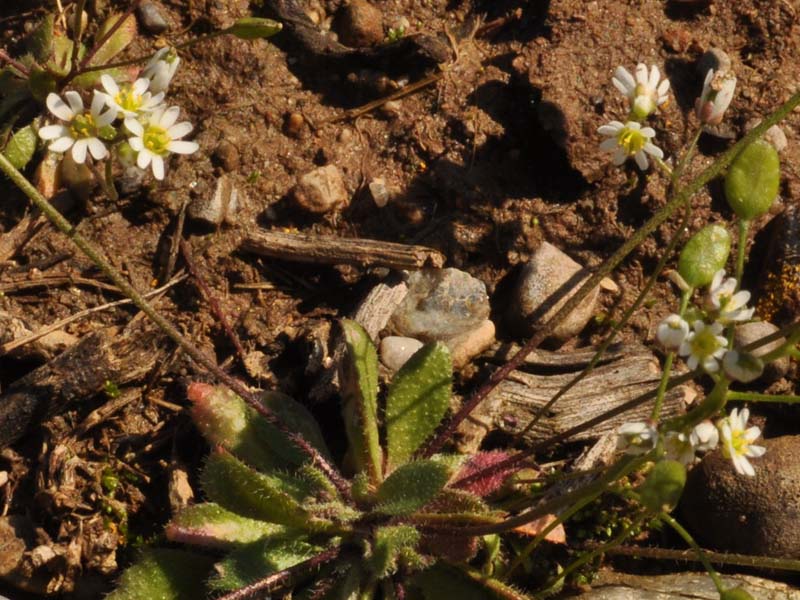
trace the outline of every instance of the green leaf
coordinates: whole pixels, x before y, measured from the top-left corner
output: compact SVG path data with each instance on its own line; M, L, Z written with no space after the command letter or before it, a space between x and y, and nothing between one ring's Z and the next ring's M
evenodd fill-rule
M69 74L71 67L72 52L74 44L69 38L62 36L54 37L53 51L46 65L46 69L52 74L58 77L64 77ZM81 44L78 51L78 58L81 59L85 54L85 47Z
M308 457L298 449L288 437L245 403L240 397L224 386L212 386L205 384L190 384L187 397L193 402L191 414L199 429L212 445L221 446L257 469L268 472L297 467L308 461ZM265 393L261 399L263 404L292 431L299 433L328 458L328 452L318 426L306 409L289 397L278 393Z
M778 194L780 181L780 161L777 150L765 140L760 139L753 142L738 154L731 164L725 179L725 192L728 203L741 220L751 220L768 212Z
M724 268L730 252L731 238L727 230L721 225L712 224L707 226L696 233L689 239L679 257L678 264L678 272L688 284L696 288L702 287L710 284L715 273L719 270Z
M55 77L49 72L38 67L33 67L30 71L28 82L29 94L39 102L44 103L48 94L57 90L57 83Z
M28 125L14 133L3 152L6 157L12 164L16 168L21 170L26 166L33 156L35 152L37 143L37 135L32 126Z
M472 570L466 571L444 563L438 562L430 568L423 571L413 578L413 585L421 589L425 600L440 600L446 598L456 598L460 600L527 600L528 596L497 580L480 574Z
M310 494L311 490L298 480L287 476L259 473L224 451L217 451L210 456L205 466L202 476L203 488L209 499L226 509L245 517L276 523L305 530L319 531L328 529L331 522L314 518L302 505L304 497Z
M91 65L96 66L107 64L131 43L135 38L137 34L137 27L134 15L129 15L121 26L115 31L113 35L98 48L94 56L90 62ZM121 13L111 16L100 26L95 37L98 42L122 17Z
M33 56L35 60L41 64L45 64L50 57L53 50L54 28L54 13L47 13L37 25L36 27L26 40L26 50Z
M106 600L141 600L145 598L155 600L193 600L206 597L205 579L213 564L213 558L175 549L153 549L145 552L136 563L127 569L122 575L116 590L106 597Z
M343 416L350 449L357 471L366 471L372 483L378 483L382 478L382 451L380 445L377 418L378 366L376 349L367 332L357 322L343 319L342 323L347 349L340 373L343 402Z
M399 557L406 555L409 551L414 552L420 538L420 533L412 525L393 525L378 528L375 532L371 555L367 558L367 566L378 580L396 572Z
M281 525L245 517L229 511L215 503L203 503L183 508L166 527L166 538L171 541L212 548L227 549L237 545L251 543L265 537L276 538L291 535L291 530Z
M449 351L445 345L438 342L421 347L401 368L395 376L390 386L386 406L386 415L388 466L389 471L407 462L423 442L436 430L448 408L451 395L452 365Z
M433 460L420 460L403 465L394 471L383 483L378 490L376 496L377 502L376 511L391 515L402 515L411 513L428 503L445 487L453 471L446 464Z
M209 585L213 590L224 591L238 589L278 571L292 567L312 557L321 552L324 548L311 544L302 538L283 540L262 540L239 548L230 553L227 557L215 565L216 576L209 581Z
M225 31L239 38L249 40L270 37L280 32L282 28L282 24L270 19L254 17L245 17L237 20L234 24Z

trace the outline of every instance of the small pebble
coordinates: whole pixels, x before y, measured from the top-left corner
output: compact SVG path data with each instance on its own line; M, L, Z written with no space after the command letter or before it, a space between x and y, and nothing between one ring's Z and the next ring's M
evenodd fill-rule
M452 361L455 368L461 368L470 362L474 357L479 355L490 347L494 343L495 337L495 326L493 322L487 319L477 327L445 341L451 352Z
M381 340L380 347L380 353L381 361L385 366L394 371L399 370L415 352L423 346L423 342L413 338L398 336L386 336Z
M374 202L377 207L381 208L386 206L389 200L389 192L384 179L376 177L372 179L368 185L369 190Z
M755 321L738 325L735 329L734 339L736 347L744 347L758 340L777 332L779 328L771 323L764 321ZM790 365L789 356L785 356L764 366L765 370L760 379L766 382L773 382L785 376L788 372ZM778 348L785 343L785 338L780 339L755 349L752 353L758 357Z
M217 180L214 192L211 196L201 196L192 200L188 207L187 212L190 218L212 225L217 226L224 222L233 223L235 219L235 214L239 207L240 193L237 187L228 175L222 175Z
M365 0L351 0L348 5L342 8L337 19L337 32L342 43L351 47L368 47L382 43L384 39L383 16L380 10Z
M216 162L227 172L237 171L240 165L240 155L236 146L228 140L222 140L215 149L213 156Z
M303 175L299 180L293 191L293 198L299 206L312 213L322 214L347 205L350 198L344 183L341 171L334 165L326 165Z
M703 54L698 61L697 66L698 74L704 79L711 68L717 73L721 72L724 73L730 70L731 66L731 60L726 52L718 48L711 48Z
M545 323L564 305L590 275L586 270L559 249L547 242L543 242L522 270L509 310L509 317L511 321L525 327L527 334L536 326ZM593 290L579 304L553 331L552 337L560 341L565 341L580 333L594 313L596 303L599 293L599 287Z
M143 28L150 33L155 34L159 34L169 29L169 24L163 16L160 8L155 2L148 0L144 0L139 6L137 10L137 15Z
M284 124L284 131L288 136L296 138L300 137L300 136L304 130L305 122L303 115L297 112L292 112L286 116Z

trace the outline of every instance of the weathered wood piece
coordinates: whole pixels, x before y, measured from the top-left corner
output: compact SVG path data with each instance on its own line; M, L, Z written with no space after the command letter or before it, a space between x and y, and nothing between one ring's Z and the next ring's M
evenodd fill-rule
M157 345L159 336L149 329L137 328L130 332L122 333L116 328L108 328L88 334L76 344L52 360L14 382L0 397L0 448L12 443L21 437L31 424L64 410L72 403L89 397L103 390L107 380L117 384L123 384L139 379L153 369L160 354Z
M660 368L658 360L649 350L640 345L624 346L613 346L592 372L565 394L522 438L526 444L535 444L567 430L656 388L660 379ZM497 387L460 428L462 450L475 450L488 432L498 430L513 436L524 430L533 417L557 392L577 375L593 356L594 350L560 353L537 350L528 357L524 370L513 371L508 378ZM646 420L652 409L652 401L617 416L575 436L570 440L577 441L594 440L616 429L624 422ZM689 388L678 386L666 394L662 413L666 418L681 413L692 394ZM505 347L492 360L500 363L514 349Z
M397 269L419 269L425 267L441 268L445 261L444 255L436 250L424 246L410 245L360 238L345 238L299 233L288 233L272 231L257 231L250 233L242 243L241 248L246 251L263 256L289 261L331 265L344 264L361 266L386 267Z

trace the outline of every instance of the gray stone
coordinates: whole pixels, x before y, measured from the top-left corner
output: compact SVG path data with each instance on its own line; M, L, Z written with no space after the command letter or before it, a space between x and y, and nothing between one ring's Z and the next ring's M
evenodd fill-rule
M564 305L590 275L586 270L559 249L547 242L543 242L523 268L518 281L509 310L509 317L512 322L525 328L525 333L530 333L534 327L547 321ZM564 341L578 334L586 325L594 311L599 292L599 287L594 289L581 302L554 330L552 336L559 341Z
M490 310L489 300L484 283L459 269L426 269L413 272L407 282L409 290L404 300L392 317L390 324L392 331L399 335L416 338L425 341L444 341L477 328L488 318Z
M764 135L764 139L770 143L779 153L786 149L788 142L787 138L782 128L778 125L773 125L768 129Z
M342 8L337 20L337 31L341 42L350 47L365 47L372 46L382 43L384 38L383 25L383 16L380 10L365 0L352 0Z
M756 442L767 449L763 457L751 459L756 475L752 477L737 474L730 461L717 450L706 455L699 465L690 471L680 508L683 520L701 545L709 548L737 553L778 557L800 557L800 462L796 459L800 452L800 436L785 436Z
M299 206L312 213L321 214L346 206L349 202L349 195L346 189L341 172L335 165L328 165L316 169L302 176L294 189L293 196Z
M711 68L716 72L726 72L730 70L731 66L731 60L726 52L718 48L711 48L703 54L698 61L697 66L698 74L704 79Z
M736 347L743 347L772 334L780 329L771 323L763 321L756 321L739 325L735 329L734 339ZM770 382L775 381L785 376L788 372L790 365L790 358L786 356L765 366L765 370L761 377L763 381ZM755 349L753 353L757 358L778 348L785 343L785 337Z
M143 28L150 33L159 34L169 29L169 24L161 13L161 9L156 3L149 0L144 0L139 6L137 10L137 15Z
M448 339L445 342L450 350L452 362L455 368L460 368L469 363L471 359L488 349L493 343L495 339L495 326L493 322L487 319L475 328Z
M385 366L394 371L399 370L415 352L424 345L421 341L413 338L397 336L386 336L381 340L380 347L380 355L381 361Z
M230 177L222 174L217 180L214 192L211 196L201 196L192 200L188 207L187 212L190 218L212 225L217 226L224 222L231 223L235 222L235 215L239 207L240 199L240 192Z

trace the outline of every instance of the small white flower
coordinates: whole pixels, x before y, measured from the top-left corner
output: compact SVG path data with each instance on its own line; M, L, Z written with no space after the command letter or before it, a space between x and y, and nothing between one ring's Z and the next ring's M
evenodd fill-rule
M664 448L666 458L677 461L685 465L689 465L693 463L695 459L695 448L691 442L690 437L683 433L671 431L664 436Z
M166 91L180 63L180 59L177 54L171 48L166 47L157 51L142 71L141 76L150 80L150 91L155 94Z
M723 360L723 369L727 376L734 380L739 381L744 383L748 383L760 377L763 372L764 366L763 362L757 357L748 353L741 353L734 350L730 350L725 353Z
M741 290L736 293L737 282L735 278L724 279L725 271L720 270L715 273L709 289L707 301L708 308L718 312L717 320L724 324L735 322L747 321L751 319L754 313L754 308L746 308L751 295L749 291Z
M719 369L719 360L723 358L726 351L727 341L721 334L723 330L722 324L716 322L708 325L699 320L694 322L693 329L679 348L679 355L688 356L687 363L690 369L695 370L700 364L707 373L716 373Z
M102 74L101 79L102 86L105 90L105 99L108 106L114 108L122 115L126 117L133 117L143 113L150 112L160 105L164 97L164 92L153 95L148 89L151 82L146 78L139 78L133 83L125 83L121 88L109 74Z
M762 446L753 445L754 441L760 436L761 432L759 428L754 426L747 429L747 422L749 418L749 410L745 408L740 413L737 409L733 409L728 417L721 420L718 426L723 440L722 452L725 457L731 459L737 473L754 477L755 471L748 459L763 456L767 449Z
M133 118L124 119L125 126L133 135L128 140L130 146L137 155L137 166L143 170L152 164L152 172L156 179L160 180L164 179L164 158L172 153L183 154L190 154L196 152L200 146L195 142L185 141L180 139L192 131L193 127L189 122L176 123L179 113L179 107L165 108L161 107L152 112L145 124Z
M666 78L659 83L661 75L657 66L653 65L649 72L645 64L639 63L635 70L635 78L622 65L616 68L612 82L615 87L630 100L633 114L640 119L644 119L655 111L656 107L665 103L668 99L667 93L671 84Z
M731 103L736 84L736 76L717 73L711 68L706 76L700 98L696 100L695 109L698 119L705 124L717 125L721 122L725 112Z
M637 455L647 453L655 447L658 437L657 430L653 426L643 422L635 422L631 423L626 423L619 427L617 431L617 449L626 451L629 454Z
M642 127L639 122L629 121L624 124L618 121L613 121L598 128L598 133L609 138L600 143L600 149L606 152L614 152L612 160L615 165L620 166L629 158L633 158L641 170L646 170L649 165L647 153L659 159L663 159L663 151L650 141L655 137L655 131L649 127Z
M685 340L689 333L689 325L683 318L676 314L672 314L661 321L658 326L656 336L658 341L666 348L670 350L677 350Z
M95 160L101 160L108 156L108 151L104 143L99 137L102 129L109 126L116 119L117 111L110 107L105 113L101 112L105 105L105 100L103 95L95 91L90 109L86 111L81 97L76 91L68 91L64 93L67 103L56 93L50 93L46 99L46 104L51 113L65 123L45 126L39 129L39 136L44 140L51 141L48 149L53 152L62 153L71 149L72 160L81 165L86 161L87 150Z
M719 433L717 427L709 420L705 420L695 426L690 434L690 441L695 450L703 452L712 450L717 447L719 439Z

